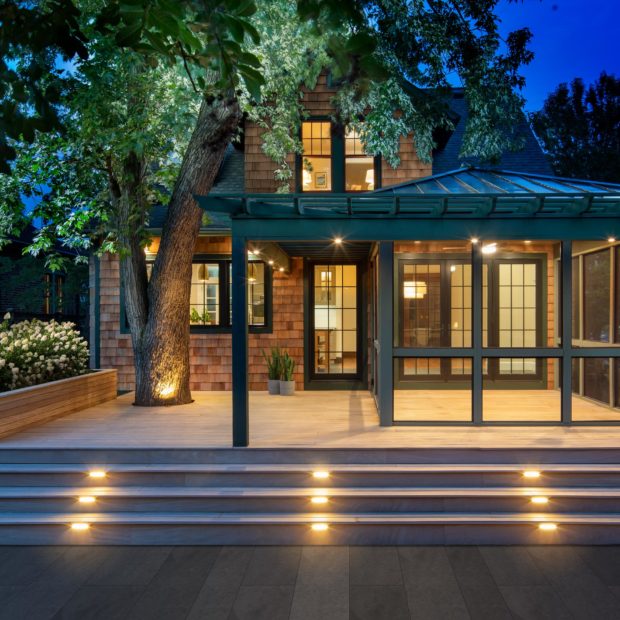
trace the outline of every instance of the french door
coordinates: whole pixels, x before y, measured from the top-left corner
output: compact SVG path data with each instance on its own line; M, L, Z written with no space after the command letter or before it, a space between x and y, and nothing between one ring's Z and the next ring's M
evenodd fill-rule
M421 258L399 260L399 341L403 347L429 348L434 347L466 348L472 346L472 271L469 257ZM544 344L543 305L543 262L540 258L500 257L486 259L483 268L483 347L536 347ZM471 377L471 363L470 359L426 358L407 358L402 362L398 376L398 382L457 383ZM483 369L485 382L528 380L542 381L544 366L537 359L485 358Z

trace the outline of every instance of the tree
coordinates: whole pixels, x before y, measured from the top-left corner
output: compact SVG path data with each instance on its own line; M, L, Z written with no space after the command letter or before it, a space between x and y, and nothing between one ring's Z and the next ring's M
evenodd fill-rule
M472 108L466 151L493 157L517 140L511 130L521 112L519 65L529 60L527 30L500 41L494 0L483 3L460 0L387 0L358 2L353 0L267 0L260 2L229 0L134 0L112 1L82 0L79 23L87 38L88 58L76 63L74 79L64 100L66 134L48 134L23 147L10 175L0 176L0 191L6 206L0 219L0 236L23 218L22 194L33 193L43 198L30 215L44 222L30 251L50 250L57 239L84 249L96 241L98 250L119 252L136 369L136 404L146 405L189 403L189 299L193 251L203 216L193 196L209 193L229 142L237 136L244 113L265 127L265 151L280 164L276 174L286 190L291 177L290 153L302 151L297 129L304 114L300 99L302 85L312 88L320 72L327 69L342 86L336 101L339 122L360 128L368 150L397 165L400 138L413 132L420 156L431 157L433 128L449 122L445 100L449 73L459 72ZM147 276L144 252L149 210L163 195L168 187L168 214L150 281Z
M603 72L596 82L586 88L581 78L575 78L570 85L562 83L547 98L541 110L531 115L531 123L538 138L550 158L554 172L560 176L587 179L620 182L620 79Z

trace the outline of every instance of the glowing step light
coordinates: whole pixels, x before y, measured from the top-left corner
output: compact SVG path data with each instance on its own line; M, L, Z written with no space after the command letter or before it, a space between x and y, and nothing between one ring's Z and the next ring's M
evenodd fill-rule
M531 502L534 504L542 505L547 504L549 500L547 497L541 496L535 496L531 498Z
M330 477L330 475L329 471L323 470L316 470L318 471L314 471L312 475L316 479L326 479Z
M90 524L85 522L76 522L71 524L71 529L75 531L85 531L89 529L90 528Z
M539 529L543 531L554 531L557 529L557 525L554 523L543 523L539 524Z
M100 470L89 470L88 474L90 478L98 479L102 479L106 477L107 475L106 471Z
M523 477L531 479L535 479L540 478L541 474L541 472L537 470L525 470L523 473Z
M94 504L96 501L96 497L92 496L81 496L78 498L78 502L82 504Z
M328 497L324 496L313 496L311 499L311 503L316 504L327 504L328 502Z
M328 530L330 526L326 523L314 523L310 526L312 530L318 532L323 532Z

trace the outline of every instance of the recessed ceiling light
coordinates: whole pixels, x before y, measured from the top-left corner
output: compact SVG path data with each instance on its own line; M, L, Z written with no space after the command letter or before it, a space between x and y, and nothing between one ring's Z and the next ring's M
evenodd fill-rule
M475 237L471 238L471 243L475 245L476 244L479 242L479 239Z
M492 243L485 245L481 248L481 252L484 254L488 255L496 253L497 249L497 244L495 243Z
M338 245L342 244L343 240L342 237L336 237L334 238L334 242L337 246Z
M524 240L524 244L530 244L532 243L531 240Z
M608 240L609 243L613 243L616 242L616 238L612 236L613 237L609 237Z
M274 261L273 260L269 260L268 263L271 267L272 266L274 265Z
M284 267L279 267L279 272L284 272Z

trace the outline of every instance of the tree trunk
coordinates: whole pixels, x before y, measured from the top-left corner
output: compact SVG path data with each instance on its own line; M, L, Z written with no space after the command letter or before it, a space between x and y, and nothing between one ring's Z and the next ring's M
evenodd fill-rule
M185 404L192 401L190 390L190 331L189 326L192 259L204 212L197 205L194 196L208 194L222 162L225 150L238 128L241 116L237 99L216 99L202 103L197 122L184 157L179 175L169 205L167 220L163 228L161 240L148 287L148 313L144 327L134 343L136 382L135 404L142 406Z

